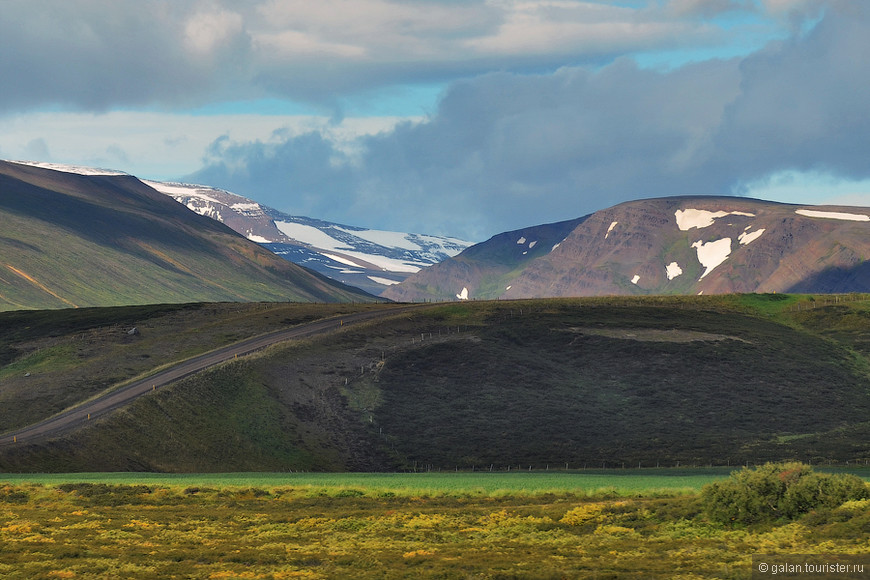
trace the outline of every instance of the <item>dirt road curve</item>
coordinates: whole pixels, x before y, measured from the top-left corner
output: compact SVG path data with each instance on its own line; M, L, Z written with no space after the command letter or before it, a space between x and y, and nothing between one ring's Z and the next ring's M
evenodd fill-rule
M248 354L287 340L305 338L333 332L353 324L391 316L421 306L413 305L381 309L321 320L270 333L242 341L181 362L144 379L137 381L40 422L0 436L0 446L30 443L61 435L78 427L84 423L124 406L141 396L182 378L231 359Z

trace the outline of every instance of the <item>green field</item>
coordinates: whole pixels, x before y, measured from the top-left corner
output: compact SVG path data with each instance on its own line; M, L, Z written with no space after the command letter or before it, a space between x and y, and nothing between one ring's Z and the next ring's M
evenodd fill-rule
M569 493L581 496L601 496L664 495L698 492L703 485L727 476L732 469L726 468L707 469L591 470L586 471L548 472L516 470L512 472L370 473L242 473L188 474L126 473L22 474L0 473L0 481L13 484L34 483L49 485L82 482L129 485L248 487L289 487L334 493L349 489L359 489L370 495L389 492L399 495L467 495Z

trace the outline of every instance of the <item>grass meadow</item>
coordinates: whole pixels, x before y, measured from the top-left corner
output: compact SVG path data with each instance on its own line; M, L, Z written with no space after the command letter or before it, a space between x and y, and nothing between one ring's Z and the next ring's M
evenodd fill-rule
M752 554L854 554L870 556L870 500L852 501L834 509L816 510L795 521L751 526L718 524L705 517L698 492L707 483L728 477L725 469L650 470L566 472L355 474L298 473L188 474L3 474L0 478L0 577L7 578L563 578L749 578Z

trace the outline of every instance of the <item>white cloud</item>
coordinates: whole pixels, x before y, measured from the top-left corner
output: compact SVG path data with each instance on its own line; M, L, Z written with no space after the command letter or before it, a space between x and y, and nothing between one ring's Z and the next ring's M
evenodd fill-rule
M679 16L693 16L700 15L706 17L710 17L723 13L736 10L744 10L749 8L751 4L750 0L670 0L667 5L667 9Z
M194 13L188 18L184 32L184 45L196 54L205 55L213 53L215 49L227 43L232 39L243 32L244 25L243 18L240 14L225 10L220 9Z
M583 62L606 63L617 55L653 49L683 48L690 42L717 43L722 30L704 20L704 14L723 10L722 1L678 0L680 16L659 1L622 6L610 3L575 0L477 0L465 2L382 0L251 0L245 3L145 0L133 4L60 0L29 1L11 0L4 3L4 16L0 21L0 55L0 72L0 76L18 81L4 85L0 107L11 110L61 104L94 111L156 103L165 107L206 103L217 99L274 96L327 104L342 95L404 83L426 83L498 70L547 70Z

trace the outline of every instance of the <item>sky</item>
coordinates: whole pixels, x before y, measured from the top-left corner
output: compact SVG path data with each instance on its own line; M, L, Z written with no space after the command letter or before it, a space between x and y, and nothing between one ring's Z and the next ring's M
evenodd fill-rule
M856 0L3 0L0 16L0 158L93 166L125 171L143 179L176 180L224 188L290 214L372 228L454 236L475 242L512 229L575 218L632 199L677 195L739 195L797 204L870 205L870 1Z

